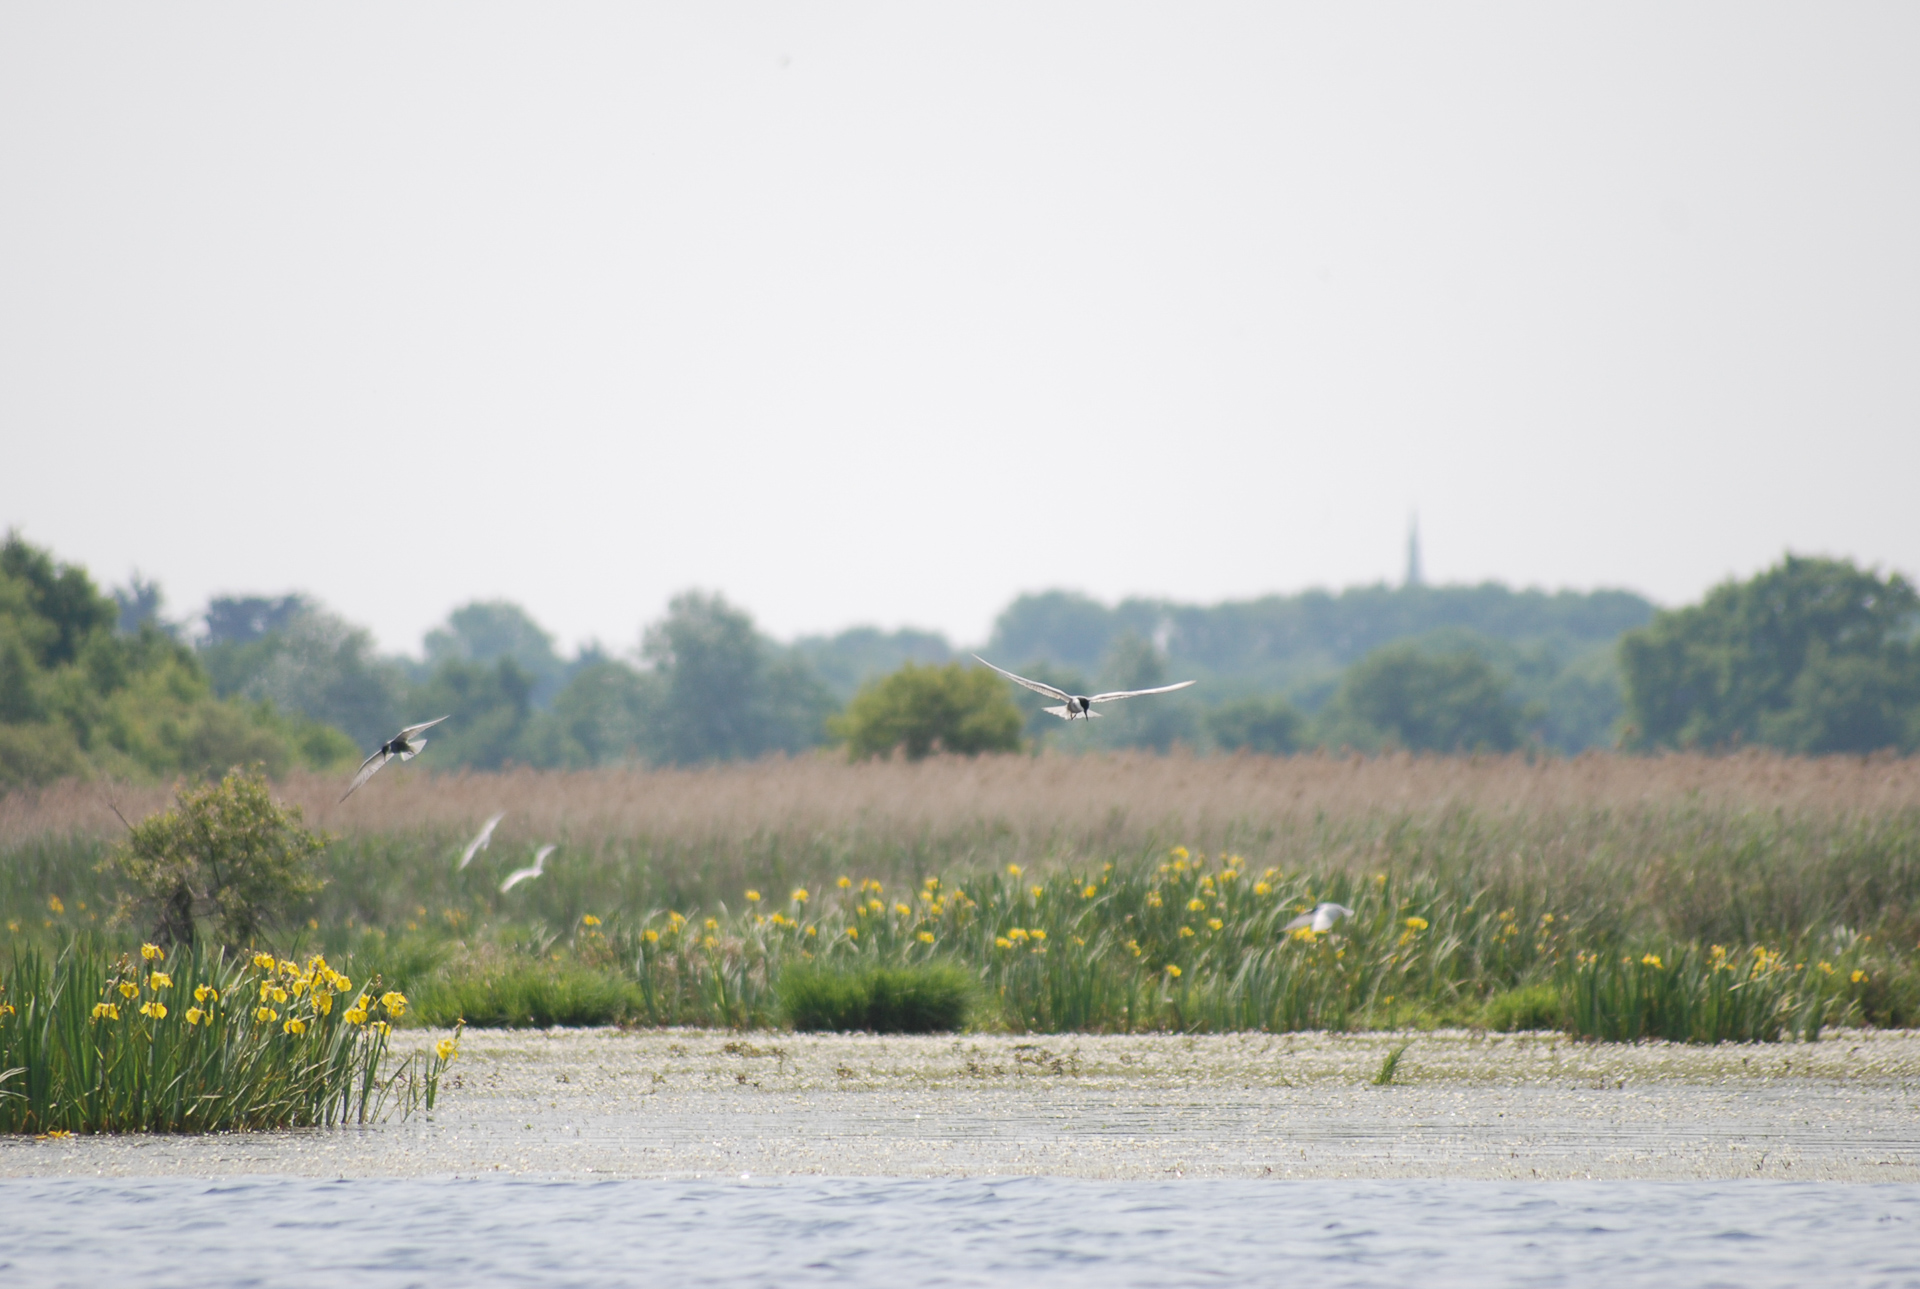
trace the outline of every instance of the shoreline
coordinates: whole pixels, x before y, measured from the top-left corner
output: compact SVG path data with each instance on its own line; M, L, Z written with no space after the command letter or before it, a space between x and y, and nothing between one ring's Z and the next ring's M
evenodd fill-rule
M871 1036L713 1030L467 1031L434 1113L369 1127L240 1134L0 1139L0 1178L177 1176L690 1178L1050 1176L1108 1179L1189 1177L1400 1178L1920 1181L1920 1031L1833 1031L1819 1042L1754 1045L1583 1044L1557 1034L1484 1034L1460 1031L1341 1034ZM417 1029L395 1036L397 1054L428 1046L444 1033ZM1391 1086L1372 1084L1387 1053L1406 1043Z

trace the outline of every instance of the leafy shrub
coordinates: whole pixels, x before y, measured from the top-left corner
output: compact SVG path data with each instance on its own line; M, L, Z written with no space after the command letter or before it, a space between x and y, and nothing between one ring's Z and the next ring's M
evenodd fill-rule
M895 967L871 966L851 970L815 965L791 967L779 979L778 992L782 1012L796 1030L867 1031L877 1033L923 1033L955 1031L964 1025L976 986L972 976L959 966L946 963L926 963Z
M981 752L1018 750L1023 718L999 677L984 668L966 668L955 662L941 666L919 666L909 661L895 672L860 689L842 716L831 723L833 732L846 741L851 759L888 755L898 746L909 759L921 759L935 751L973 755Z
M129 915L154 926L154 938L163 945L194 942L196 921L210 916L223 943L237 947L251 944L267 925L287 917L296 901L319 892L324 883L315 864L328 839L304 828L300 807L281 807L273 801L263 775L233 769L218 783L180 793L177 808L153 815L136 826L108 860L135 888L125 908Z

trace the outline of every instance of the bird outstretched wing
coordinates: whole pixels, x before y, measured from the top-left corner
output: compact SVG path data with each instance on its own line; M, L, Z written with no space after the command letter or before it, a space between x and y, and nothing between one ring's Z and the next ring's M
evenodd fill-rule
M488 847L495 829L505 816L503 812L495 814L485 821L482 828L465 849L457 867L463 869L468 866L479 851Z
M406 727L401 730L397 738L411 743L415 736L450 718L448 715L434 720Z
M1314 919L1312 913L1306 913L1297 916L1284 925L1283 930L1289 932L1310 926Z
M1071 699L1072 695L1051 685L1020 676L997 666L974 654L975 659L1005 677L1037 693L1057 699L1064 703Z
M1133 691L1121 691L1109 692L1091 696L1088 700L1091 703L1100 703L1141 696L1169 692L1185 688L1197 682L1189 680L1170 685Z
M392 758L394 754L381 750L375 752L364 761L340 801L343 802L368 780Z

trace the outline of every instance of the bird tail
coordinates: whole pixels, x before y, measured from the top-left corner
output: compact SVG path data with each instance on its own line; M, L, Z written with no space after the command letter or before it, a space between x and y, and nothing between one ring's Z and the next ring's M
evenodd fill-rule
M1072 720L1072 715L1069 708L1063 704L1056 706L1050 706L1043 709L1046 712L1057 716L1064 720Z
M411 750L400 752L399 756L403 761L410 760L426 746L428 739L420 738L411 742Z

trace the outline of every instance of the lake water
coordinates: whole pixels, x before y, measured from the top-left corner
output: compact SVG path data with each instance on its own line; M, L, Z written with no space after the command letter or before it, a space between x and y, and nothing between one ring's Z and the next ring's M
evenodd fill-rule
M1569 1285L1644 1286L1920 1286L1920 1186L1815 1183L1087 1181L1057 1179L666 1181L172 1179L0 1180L0 1283L9 1286L420 1286L807 1285L1154 1286L1253 1284L1333 1286Z

